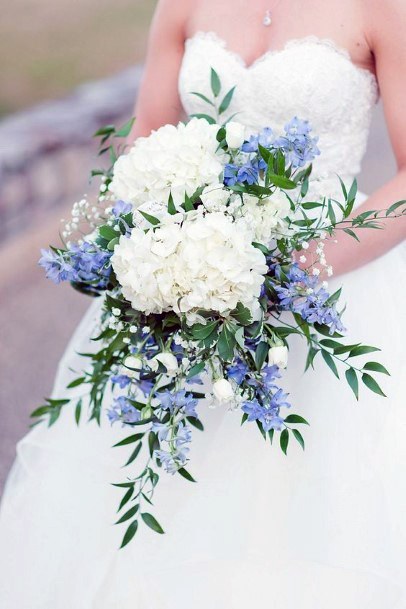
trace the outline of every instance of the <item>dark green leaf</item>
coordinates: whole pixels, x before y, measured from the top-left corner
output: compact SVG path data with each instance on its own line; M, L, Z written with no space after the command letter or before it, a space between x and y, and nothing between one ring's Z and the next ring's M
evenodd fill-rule
M138 527L138 522L139 521L135 520L129 526L123 538L122 545L121 543L121 548L125 547L133 538L137 531Z
M386 216L388 216L402 206L406 206L406 200L402 200L393 204L388 208L386 212Z
M224 361L231 361L234 356L234 349L236 344L235 333L235 329L229 325L230 324L225 323L222 329L218 339L217 347L220 358Z
M125 446L126 445L136 442L142 438L144 434L142 433L138 433L127 437L114 445L113 447Z
M380 351L380 349L375 347L363 345L360 345L351 350L349 357L354 357L367 354L373 352Z
M285 455L287 454L287 451L289 443L289 432L286 428L281 432L280 437L280 446Z
M161 526L155 518L154 516L153 516L149 513L144 512L144 513L140 514L146 525L156 532L160 534L161 534L165 533Z
M255 352L255 363L258 371L261 370L266 359L269 351L269 345L267 342L261 341L258 345Z
M133 486L129 488L128 488L127 492L126 492L121 501L119 507L117 511L119 512L124 506L132 497L134 490L134 486Z
M133 117L126 123L115 133L115 137L123 138L127 137L130 133L132 128L135 121L135 117Z
M139 504L136 504L125 513L115 524L120 524L128 520L134 516L137 512L139 509Z
M305 419L301 416L296 414L293 414L289 415L284 419L285 423L294 424L304 424L309 425L309 424L306 419Z
M113 239L117 238L117 233L111 226L107 225L101 225L98 230L101 237L102 237L108 241L110 241Z
M75 412L75 420L77 425L79 425L81 415L82 405L82 399L79 399L76 405Z
M247 326L245 325L250 325L252 322L252 316L250 310L241 303L238 303L236 309L235 309L229 314L235 319L242 325Z
M211 88L212 92L215 97L219 97L218 96L221 90L221 82L219 76L216 71L212 68L211 69Z
M67 386L68 389L73 388L80 385L85 381L85 377L81 377L74 380L70 383Z
M141 215L152 225L155 226L159 224L160 224L160 220L154 216L151 215L143 211L139 210L138 210Z
M384 397L387 397L384 393L375 379L370 375L366 373L365 372L362 376L362 380L365 385L372 391L375 393Z
M373 371L382 373L390 376L390 374L386 368L381 364L377 362L372 362L372 361L366 363L363 368L365 370Z
M227 93L224 97L220 105L218 110L219 114L221 114L225 112L228 108L230 104L236 87L235 86L227 92Z
M142 447L142 443L140 441L136 446L132 453L127 461L124 466L125 467L131 464L137 457Z
M191 333L196 340L202 340L208 337L216 328L219 322L217 319L213 321L206 324L196 324L191 327Z
M287 189L287 190L296 188L296 184L294 181L290 180L284 176L280 176L276 174L267 172L267 178L271 184L273 184L278 187L283 189Z
M304 451L305 449L305 444L304 439L302 435L299 430L295 429L292 429L292 432L295 438L302 448Z
M177 210L174 203L172 193L170 192L169 196L167 210L168 208L168 213L171 215L173 215L177 213Z
M360 240L356 234L352 229L348 228L344 228L343 231L350 236L359 242L360 242Z
M346 379L356 398L358 401L359 395L359 389L358 380L356 372L353 368L348 368L345 373Z
M191 94L196 96L198 97L207 103L214 107L215 107L215 104L208 98L204 95L198 92L191 92Z
M323 350L321 352L322 356L326 363L337 378L339 378L339 374L335 363L332 357L327 351Z
M180 468L178 471L179 474L187 480L191 482L196 482L196 481L190 473L184 468Z

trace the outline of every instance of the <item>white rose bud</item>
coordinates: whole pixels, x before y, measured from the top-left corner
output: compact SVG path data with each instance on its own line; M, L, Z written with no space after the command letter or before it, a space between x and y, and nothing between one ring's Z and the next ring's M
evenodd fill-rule
M123 363L125 368L122 372L131 378L134 378L138 376L138 372L137 371L141 370L142 366L142 360L139 356L130 355L125 358Z
M166 368L167 374L171 376L175 376L178 370L178 363L176 357L172 354L168 352L162 352L164 353L159 353L150 360L149 363L150 368L154 371L157 371L160 363Z
M232 386L230 382L224 378L218 380L213 383L212 390L214 396L216 400L220 403L226 403L231 401L235 398L235 394Z
M277 365L278 367L283 369L286 368L288 360L288 347L281 345L283 346L277 346L271 347L269 351L268 358L269 365Z
M245 126L235 121L229 121L226 125L226 141L229 148L234 149L240 148L244 141L245 137Z

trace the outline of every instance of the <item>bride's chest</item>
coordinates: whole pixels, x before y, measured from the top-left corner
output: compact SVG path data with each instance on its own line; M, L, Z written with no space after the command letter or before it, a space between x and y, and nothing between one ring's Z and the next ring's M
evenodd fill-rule
M232 87L236 87L232 102L223 116L227 118L237 112L236 118L254 130L268 124L277 129L294 116L308 119L320 136L335 129L344 130L367 128L369 115L377 97L376 81L372 74L355 66L345 52L337 48L331 42L312 37L290 42L280 51L266 53L248 67L237 54L228 50L222 40L212 33L198 33L186 43L185 52L179 77L179 89L182 102L187 113L212 113L214 108L193 93L198 91L213 100L210 82L210 72L213 67L220 77L222 88L217 101Z

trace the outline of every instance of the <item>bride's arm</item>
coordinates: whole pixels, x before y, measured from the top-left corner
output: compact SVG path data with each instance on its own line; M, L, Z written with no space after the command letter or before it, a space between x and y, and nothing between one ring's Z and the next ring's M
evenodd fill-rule
M406 47L405 43L406 33L406 6L403 0L392 0L388 3L374 0L370 6L377 5L376 11L370 16L375 25L370 34L371 47L375 56L377 75L385 112L386 120L398 168L396 176L373 194L356 210L355 215L371 209L383 210L395 202L406 198ZM334 274L338 275L355 269L386 253L406 237L406 217L384 221L384 230L364 229L356 231L362 243L358 243L340 230L335 242L326 243L325 251L328 264L333 266ZM354 103L358 103L354 94Z
M133 129L128 139L128 143L132 143L137 137L149 135L150 131L168 123L177 123L181 117L182 108L178 92L178 75L184 51L185 29L190 8L190 0L160 0L154 16L150 31L146 61L141 85L134 112L136 119Z

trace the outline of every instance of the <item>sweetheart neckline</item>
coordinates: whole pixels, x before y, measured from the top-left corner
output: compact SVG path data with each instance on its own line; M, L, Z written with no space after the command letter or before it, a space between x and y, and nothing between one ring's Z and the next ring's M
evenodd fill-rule
M209 31L197 30L194 34L186 38L185 43L189 43L199 39L209 40L219 45L224 51L228 55L233 58L248 72L254 69L263 62L270 57L280 55L295 47L307 44L319 45L330 49L335 53L343 57L355 70L369 78L378 91L379 87L376 75L367 68L364 68L354 63L349 52L346 48L341 47L330 38L323 38L313 35L288 40L281 49L270 49L266 51L249 64L244 59L239 53L229 48L226 40L213 31Z

